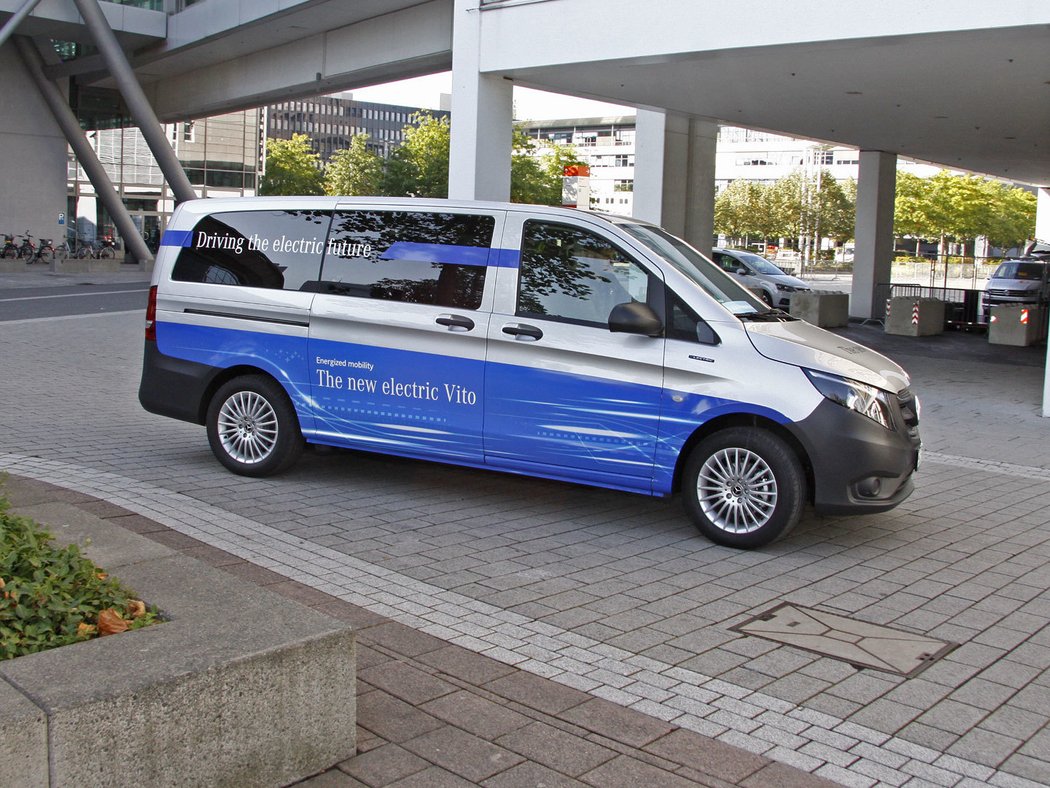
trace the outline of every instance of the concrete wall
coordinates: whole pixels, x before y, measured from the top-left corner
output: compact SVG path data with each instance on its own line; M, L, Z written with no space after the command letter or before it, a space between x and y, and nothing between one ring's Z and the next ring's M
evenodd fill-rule
M0 49L0 85L15 86L19 89L0 89L0 160L3 164L3 187L0 191L0 232L18 235L28 230L36 239L42 236L57 241L62 232L57 224L58 214L66 212L67 143L46 105L34 87L14 46L10 42Z
M452 15L449 0L432 0L414 7L378 16L276 46L264 47L199 69L167 77L146 88L160 120L175 120L242 109L302 96L319 95L445 70L451 67ZM173 18L172 27L182 36L188 35L186 19L196 6Z
M1045 16L1036 3L986 3L975 0L928 0L919 7L909 0L885 0L877 5L837 3L826 0L796 0L789 5L763 0L725 4L687 0L663 0L658 4L624 0L558 0L554 8L550 3L510 4L482 12L481 69L487 71L588 61L669 56L684 53L817 42L978 29L1002 28L1043 23ZM600 23L601 34L593 34Z

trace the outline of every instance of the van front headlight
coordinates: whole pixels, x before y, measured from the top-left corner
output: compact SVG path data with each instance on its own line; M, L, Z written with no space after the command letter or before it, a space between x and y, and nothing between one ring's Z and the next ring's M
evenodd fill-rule
M893 429L888 395L883 390L848 378L807 369L805 373L817 390L828 399L867 417L888 429Z

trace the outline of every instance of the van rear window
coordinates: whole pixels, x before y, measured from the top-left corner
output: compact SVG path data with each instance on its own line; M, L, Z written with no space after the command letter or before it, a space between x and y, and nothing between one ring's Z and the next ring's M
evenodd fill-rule
M317 283L331 215L331 211L297 210L266 210L217 213L202 218L195 227L175 263L172 274L173 280L259 288L293 290L309 289L310 283Z

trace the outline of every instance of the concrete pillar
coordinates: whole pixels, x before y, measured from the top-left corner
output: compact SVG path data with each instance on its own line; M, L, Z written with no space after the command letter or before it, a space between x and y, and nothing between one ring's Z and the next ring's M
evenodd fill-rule
M510 169L513 125L512 82L501 77L481 74L479 70L481 14L479 10L479 0L456 0L453 24L452 110L449 170L449 197L459 199L481 199L507 201L510 196Z
M657 111L638 110L636 128L634 198L633 217L658 224L685 240L705 254L711 253L713 231L715 154L718 128L715 122Z
M1037 206L1035 238L1050 243L1050 186L1037 189ZM1042 416L1050 418L1050 342L1048 342L1046 364L1044 368L1044 385L1042 405Z
M1045 242L1050 243L1050 187L1042 187L1037 190L1037 204L1035 238Z
M896 155L877 151L861 151L857 190L854 271L849 313L851 317L880 319L884 316L886 292L878 286L890 284L893 253L893 229L896 171Z
M83 133L75 114L56 85L48 80L43 72L43 63L39 52L31 39L20 36L14 39L27 71L50 109L55 120L107 209L125 243L126 247L142 267L153 259L139 231L134 224L127 209Z
M125 55L97 0L73 0L118 87L125 102L176 198L179 202L191 200L197 196L168 140Z
M58 225L59 214L67 212L67 143L62 131L54 119L43 97L33 87L32 79L14 45L10 42L0 50L0 113L0 160L3 164L3 177L0 181L0 232L18 235L27 231L36 238L50 238L56 245L62 242L64 229Z

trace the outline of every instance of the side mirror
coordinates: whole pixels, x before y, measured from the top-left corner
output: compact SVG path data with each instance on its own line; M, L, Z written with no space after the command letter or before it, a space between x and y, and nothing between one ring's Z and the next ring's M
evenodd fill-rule
M611 311L608 320L610 332L635 334L653 337L660 336L663 331L662 321L648 305L641 302L633 301L616 305Z

